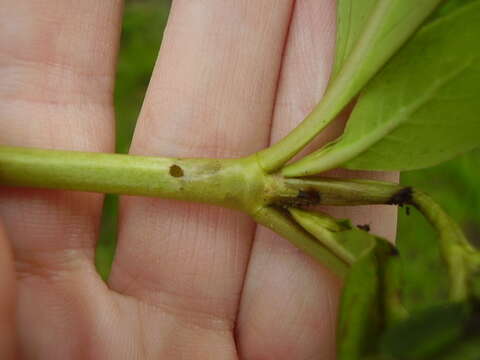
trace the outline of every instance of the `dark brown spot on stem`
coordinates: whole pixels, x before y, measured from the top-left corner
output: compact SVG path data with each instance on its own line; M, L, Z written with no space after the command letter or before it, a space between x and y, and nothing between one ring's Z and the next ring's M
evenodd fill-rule
M176 177L183 177L184 175L183 169L179 166L174 164L175 165L170 166L169 172L171 176Z
M387 203L388 204L403 206L403 205L411 202L412 198L413 189L410 187L405 187L400 190L391 197Z
M299 205L297 206L311 206L318 205L320 202L320 196L318 192L314 190L299 190L299 192L297 196L294 201Z
M318 205L321 200L320 194L315 190L299 190L298 194L294 197L281 197L276 199L275 204L281 207L294 207L298 208Z
M361 225L357 225L357 229L358 228L364 231L368 232L372 229L370 229L370 225L368 224L365 224Z
M391 249L391 255L394 256L398 256L399 254L399 253L398 249L394 246L392 246Z

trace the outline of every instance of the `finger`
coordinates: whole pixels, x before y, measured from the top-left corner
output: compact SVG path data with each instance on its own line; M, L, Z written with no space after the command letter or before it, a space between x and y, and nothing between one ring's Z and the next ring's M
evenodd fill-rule
M14 360L15 344L15 336L16 332L15 325L15 294L16 294L14 269L13 260L13 256L2 225L0 223L0 358L7 360Z
M246 358L304 359L335 359L335 334L336 312L340 286L337 279L328 271L297 250L285 240L263 228L258 228L254 243L242 297L237 331L242 355ZM296 3L282 70L272 129L272 142L276 141L285 135L307 115L320 99L327 85L333 58L335 37L335 0L318 1L309 0ZM373 231L383 235L391 236L395 228L395 217L393 211L363 207L359 209L327 209L332 215L352 218L354 223L370 223ZM341 132L343 125L341 120L328 128L319 141L324 143ZM335 171L334 175L351 176L344 171ZM395 178L396 175L382 175L378 178ZM355 177L374 176L357 173Z
M247 155L264 147L268 140L269 128L282 52L290 17L292 1L259 0L226 1L222 0L202 1L174 1L156 68L135 133L132 151L137 154L161 155L165 156L226 157ZM229 350L234 351L231 333L254 226L246 216L224 209L162 200L127 198L122 203L119 245L111 277L111 286L119 291L160 307L187 323L223 332L230 340Z
M55 1L47 0L0 0L2 19L0 23L0 117L0 144L93 151L112 151L114 142L114 123L112 99L116 52L119 35L122 4L120 0L86 0L82 1L70 0ZM84 311L72 306L65 311L66 299L86 299L89 290L75 285L85 277L96 280L93 264L94 247L101 208L102 197L98 195L42 190L2 188L0 192L0 210L14 250L19 280L18 286L20 342L28 342L36 346L20 346L25 351L31 351L37 359L42 357L43 349L51 345L42 334L48 333L50 338L66 337L74 340L70 345L82 340L73 335L82 322L89 320ZM59 326L64 320L77 319L75 326Z
M113 147L113 120L112 95L121 8L121 2L116 0L98 2L93 0L79 2L72 0L59 2L19 0L0 0L3 16L0 43L0 72L2 80L0 84L0 144L93 151L111 151ZM49 250L93 246L93 220L99 211L100 196L72 194L51 191L3 190L1 208L7 226L14 235L13 242L18 256L23 255L18 250L31 248Z

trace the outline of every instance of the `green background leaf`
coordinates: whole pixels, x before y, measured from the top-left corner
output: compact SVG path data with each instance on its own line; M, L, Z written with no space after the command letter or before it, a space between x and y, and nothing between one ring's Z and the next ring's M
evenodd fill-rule
M436 360L478 360L480 352L480 337L475 337L477 338L472 338L464 341L451 347L445 354L443 354L436 358Z
M367 83L417 30L440 4L442 0L379 0L375 7L366 0L354 0L362 4L369 4L371 11L367 21L363 22L351 21L360 34L354 35L357 39L349 54L344 60L337 60L343 63L342 69L335 69L339 73L330 83L325 95L308 116L299 125L280 141L258 153L258 159L262 167L270 172L280 168L304 147L332 121L358 94ZM282 168L282 174L291 177L316 174L314 163L308 174L304 171L304 162L300 161ZM348 53L348 33L341 25L341 32L346 35L339 40L341 46L347 43L345 51L341 50L340 55ZM365 14L362 10L356 14Z
M381 350L385 355L389 355L396 359L408 360L427 359L446 349L457 341L462 337L470 313L468 305L464 303L453 303L435 307L431 307L420 312L414 313L407 319L388 329L382 337L380 345Z

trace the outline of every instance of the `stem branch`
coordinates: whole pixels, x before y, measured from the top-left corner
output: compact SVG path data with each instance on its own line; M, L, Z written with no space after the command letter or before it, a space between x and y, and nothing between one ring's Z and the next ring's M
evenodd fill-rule
M435 202L427 195L414 189L411 194L411 199L407 202L415 206L427 219L437 231L441 254L449 270L450 282L450 298L453 300L463 300L468 296L469 278L475 264L473 262L477 257L476 252L467 240L457 223Z
M277 209L268 207L261 207L253 216L256 222L265 226L287 239L294 245L334 272L343 279L346 275L349 268L349 264L338 257L302 228L293 221L287 214Z

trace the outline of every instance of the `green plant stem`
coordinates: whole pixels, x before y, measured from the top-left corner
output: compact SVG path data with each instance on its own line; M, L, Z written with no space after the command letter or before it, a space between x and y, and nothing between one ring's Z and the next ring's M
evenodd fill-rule
M346 271L349 262L335 255L298 225L288 213L288 208L301 208L317 205L412 204L422 212L438 232L442 254L451 275L451 299L460 300L467 297L470 273L480 268L479 256L468 243L457 224L431 199L423 193L395 184L375 181L320 178L285 178L278 174L267 175L258 164L255 156L238 159L182 159L35 149L0 146L0 185L33 187L159 197L214 204L243 211L253 216L256 221L279 233L297 246L341 275Z
M300 178L285 178L281 176L271 176L266 179L270 184L266 187L266 197L269 203L289 206L293 203L300 192L307 196L312 193L318 194L318 202L311 205L324 205L343 206L381 204L391 203L393 196L400 191L403 187L397 184L370 180L356 179L341 179L322 177Z
M336 236L335 231L341 231L340 226L332 218L325 214L315 212L314 213L292 208L290 212L292 216L307 232L311 234L321 243L340 259L350 266L357 260L357 257L349 251L346 247L341 244Z
M215 204L244 211L251 214L263 206L288 207L303 207L311 205L340 205L383 204L402 187L395 184L363 180L346 180L327 178L286 179L276 174L266 175L257 163L255 156L238 159L183 159L137 156L128 155L25 148L0 146L0 185L72 190L129 195L149 196Z
M252 216L257 223L261 224L277 233L287 239L298 248L307 253L316 260L330 269L341 278L345 277L349 268L349 264L345 261L334 254L322 244L291 219L289 214L278 209L270 207L262 207Z
M258 166L253 158L239 159L181 159L137 156L116 154L73 152L75 151L48 150L0 146L0 185L73 190L130 195L150 196L207 203L248 211L255 207L255 202L259 197L253 196L262 190L262 174L257 170Z

